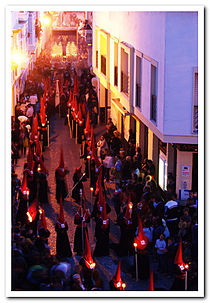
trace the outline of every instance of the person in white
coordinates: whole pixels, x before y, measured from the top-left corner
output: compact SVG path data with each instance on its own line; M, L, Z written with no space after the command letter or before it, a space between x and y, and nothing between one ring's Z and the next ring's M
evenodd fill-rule
M155 247L157 249L158 263L158 268L161 273L165 273L166 271L166 255L167 251L166 247L166 243L164 234L161 234L159 239L156 240Z

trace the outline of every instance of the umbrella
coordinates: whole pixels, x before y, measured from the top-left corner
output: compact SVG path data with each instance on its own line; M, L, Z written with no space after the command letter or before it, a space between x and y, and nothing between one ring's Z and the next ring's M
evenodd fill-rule
M18 119L21 123L27 121L29 119L25 116L19 116Z

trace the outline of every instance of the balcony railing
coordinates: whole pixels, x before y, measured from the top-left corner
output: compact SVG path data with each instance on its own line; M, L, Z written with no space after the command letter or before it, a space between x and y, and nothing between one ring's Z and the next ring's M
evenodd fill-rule
M128 94L128 75L127 75L123 72L121 70L121 92L126 93L124 94Z
M193 132L196 132L194 133L198 132L198 106L194 106L193 111Z

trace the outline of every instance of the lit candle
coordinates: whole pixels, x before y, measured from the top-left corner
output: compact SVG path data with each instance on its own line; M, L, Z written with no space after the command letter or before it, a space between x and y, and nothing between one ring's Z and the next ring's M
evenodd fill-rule
M137 243L134 242L133 245L135 248L135 259L136 273L136 281L138 281L138 266L137 251Z

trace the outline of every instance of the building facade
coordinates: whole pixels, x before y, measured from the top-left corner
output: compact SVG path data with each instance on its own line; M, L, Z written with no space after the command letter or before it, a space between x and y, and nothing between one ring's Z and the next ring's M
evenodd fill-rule
M15 107L19 99L20 95L24 89L24 85L28 75L33 68L33 64L36 59L39 55L41 50L40 44L36 34L36 28L39 22L39 12L27 11L11 11L11 24L12 28L11 43L11 75L12 97L12 116L16 115L15 114Z
M100 101L100 120L105 123L110 115L114 123L121 134L128 140L130 128L136 133L136 145L141 147L142 156L153 161L156 168L156 179L164 191L167 187L168 175L172 175L176 182L176 191L178 195L185 190L192 190L197 191L197 181L198 121L198 12L140 12L136 11L130 12L126 11L116 12L102 11L104 12L93 12L93 47L92 58L93 70L97 77L98 81L97 87Z

